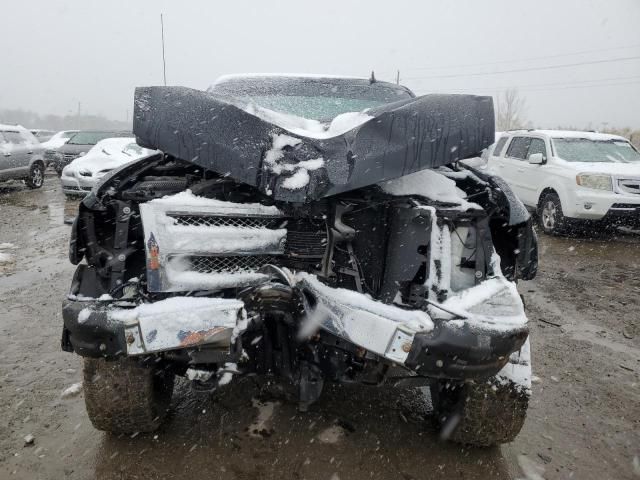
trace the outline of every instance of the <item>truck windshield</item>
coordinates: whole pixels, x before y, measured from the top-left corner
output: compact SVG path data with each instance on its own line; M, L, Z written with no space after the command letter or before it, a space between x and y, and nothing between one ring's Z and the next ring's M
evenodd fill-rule
M562 159L571 162L633 163L640 162L640 155L630 143L622 140L595 140L583 138L554 138L552 141L557 156Z
M367 80L342 78L331 79L327 78L283 77L238 77L215 85L208 90L212 93L226 95L251 102L268 109L313 120L328 121L343 113L361 111L397 101L410 99L414 96L405 88L384 82L371 83Z

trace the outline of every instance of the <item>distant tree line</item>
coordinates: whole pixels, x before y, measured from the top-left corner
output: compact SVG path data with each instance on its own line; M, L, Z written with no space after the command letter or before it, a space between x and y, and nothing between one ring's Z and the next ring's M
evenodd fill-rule
M7 124L18 124L30 129L47 129L56 131L77 129L80 130L118 130L129 131L133 128L131 124L123 121L112 120L100 115L68 115L62 116L50 114L45 115L41 115L35 112L18 109L2 109L0 112L0 123Z
M495 97L496 131L504 131L516 129L530 128L534 128L534 124L526 119L526 99L520 95L517 89L510 89ZM555 129L566 130L582 130L591 131L596 130L604 133L608 133L622 136L630 140L633 145L640 150L640 130L627 127L622 128L610 127L599 130L592 127L592 124L582 128L574 126L556 126Z

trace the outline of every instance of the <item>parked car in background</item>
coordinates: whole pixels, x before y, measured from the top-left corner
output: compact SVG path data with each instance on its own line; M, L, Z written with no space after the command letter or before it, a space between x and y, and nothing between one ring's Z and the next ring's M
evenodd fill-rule
M58 148L58 153L52 162L56 171L60 176L63 168L77 158L85 154L95 145L100 141L107 138L122 137L132 137L131 132L115 131L79 131L72 136L67 142Z
M59 148L63 145L74 135L79 131L77 130L68 130L55 133L51 138L42 144L44 151L45 164L48 166L55 161Z
M12 179L21 179L31 188L38 188L42 186L44 178L44 167L43 148L34 135L28 130L20 126L0 124L0 181Z
M87 154L74 160L62 170L61 179L63 191L66 195L75 196L84 196L94 187L105 174L134 160L156 153L156 151L143 148L135 143L135 138L110 138L99 141Z
M529 209L537 211L540 226L545 233L561 233L589 220L604 226L623 224L640 225L640 154L628 140L620 136L590 132L549 130L506 131L489 151L488 168L490 172L503 178L521 200Z
M37 129L30 129L31 133L37 138L40 143L43 143L49 140L55 133L55 132L51 130Z

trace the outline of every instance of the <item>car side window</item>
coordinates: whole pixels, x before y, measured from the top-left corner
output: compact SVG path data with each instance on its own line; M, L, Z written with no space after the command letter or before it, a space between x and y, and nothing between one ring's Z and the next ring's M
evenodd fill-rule
M530 143L532 139L529 137L514 137L511 142L507 151L506 157L515 158L521 160L526 160Z
M17 145L28 143L27 142L23 136L18 132L12 131L4 131L3 134L8 143L9 143Z
M493 151L492 155L495 156L501 156L502 151L506 143L507 139L507 137L501 137L498 141Z
M528 154L527 158L531 156L532 154L537 153L542 153L543 159L547 160L546 146L544 140L537 138L532 138L529 147Z
M20 131L19 134L22 139L21 143L26 144L35 144L39 143L38 139L31 132L27 131Z

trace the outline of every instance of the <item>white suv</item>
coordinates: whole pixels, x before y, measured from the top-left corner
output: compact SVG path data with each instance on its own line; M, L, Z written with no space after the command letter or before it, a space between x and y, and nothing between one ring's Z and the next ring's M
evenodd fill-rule
M547 233L560 233L579 221L597 221L604 224L640 224L640 154L624 137L590 132L544 130L523 130L505 132L488 152L488 169L492 174L502 177L529 209L537 211L541 228Z

